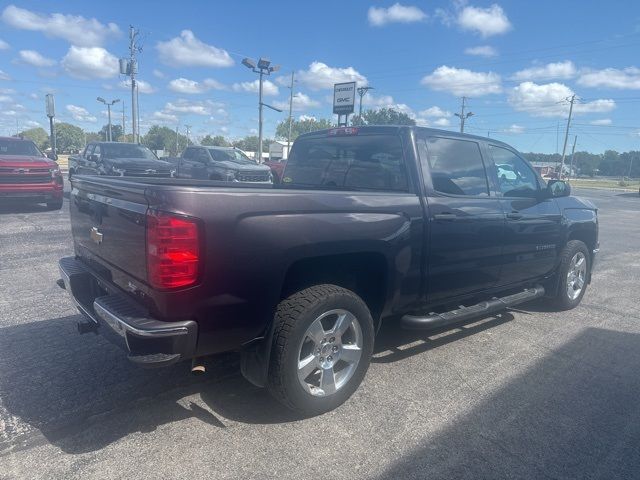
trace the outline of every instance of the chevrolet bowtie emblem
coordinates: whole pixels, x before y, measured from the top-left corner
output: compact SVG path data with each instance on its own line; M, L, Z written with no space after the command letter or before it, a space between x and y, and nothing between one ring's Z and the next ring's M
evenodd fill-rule
M98 227L92 227L90 235L92 240L98 245L102 243L103 238L103 234L99 231Z

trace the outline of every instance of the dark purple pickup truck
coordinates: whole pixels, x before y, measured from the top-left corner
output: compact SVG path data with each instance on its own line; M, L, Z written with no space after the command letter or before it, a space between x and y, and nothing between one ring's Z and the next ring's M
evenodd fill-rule
M162 366L189 359L198 370L202 356L233 350L240 350L242 374L256 385L265 386L285 405L310 415L338 407L354 392L366 374L380 322L395 322L409 329L438 329L546 295L560 309L574 308L581 300L589 282L598 246L597 210L589 201L570 196L569 184L557 180L545 183L515 149L495 140L423 128L386 126L334 129L303 135L296 140L279 186L169 178L73 177L70 206L75 256L60 260L62 283L86 319L78 325L81 332L99 331L124 348L132 362L145 366Z

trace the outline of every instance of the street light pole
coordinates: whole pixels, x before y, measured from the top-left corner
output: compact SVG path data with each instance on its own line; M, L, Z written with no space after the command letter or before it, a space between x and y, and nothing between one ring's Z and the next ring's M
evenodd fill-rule
M112 134L111 113L111 106L115 104L116 103L120 102L120 99L115 99L110 102L108 102L103 98L101 97L97 97L97 101L98 101L106 105L108 110L108 137L107 141L111 142L112 140Z
M277 65L271 65L271 60L261 57L257 63L252 59L244 58L241 63L254 72L259 74L259 127L258 131L259 135L258 140L258 151L256 160L262 164L263 127L263 107L265 106L276 111L281 112L281 110L269 105L263 103L263 77L279 70L281 66Z
M263 76L264 74L262 69L260 69L259 78L259 127L258 150L258 162L262 163L263 137L263 83Z

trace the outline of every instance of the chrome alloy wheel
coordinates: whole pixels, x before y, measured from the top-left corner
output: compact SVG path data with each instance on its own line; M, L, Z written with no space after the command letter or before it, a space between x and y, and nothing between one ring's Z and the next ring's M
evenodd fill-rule
M306 391L315 396L326 396L334 394L348 383L357 369L362 354L363 336L360 324L355 315L345 309L335 309L326 312L317 317L306 330L298 352L297 370L299 382Z
M570 263L567 275L567 294L570 300L575 300L580 295L584 287L587 270L587 262L586 257L583 252L577 252L573 257Z

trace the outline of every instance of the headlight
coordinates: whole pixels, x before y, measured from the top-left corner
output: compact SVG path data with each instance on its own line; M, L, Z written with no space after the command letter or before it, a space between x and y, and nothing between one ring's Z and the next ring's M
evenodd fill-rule
M270 170L268 173L268 178L270 182L273 182L274 176L273 178L273 174Z
M58 166L55 167L50 169L51 177L54 178L58 176L61 176L61 172Z
M226 181L238 181L238 179L236 177L236 172L232 171L228 171L227 173L226 171Z
M124 176L125 172L125 169L112 168L112 172L115 173L120 176Z

